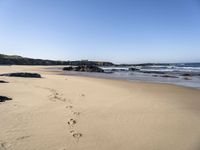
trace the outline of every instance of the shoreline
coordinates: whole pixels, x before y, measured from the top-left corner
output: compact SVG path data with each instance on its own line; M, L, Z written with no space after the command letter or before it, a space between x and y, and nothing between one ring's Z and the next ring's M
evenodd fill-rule
M165 77L154 77L154 75L150 74L144 74L138 75L136 71L136 74L133 76L128 76L125 74L119 76L115 74L117 72L109 73L102 73L88 72L70 71L64 71L63 72L62 67L55 67L51 68L46 68L48 71L52 70L52 72L59 72L56 74L70 76L75 76L88 77L105 79L118 80L126 81L131 82L135 82L139 83L141 82L148 83L167 84L178 85L176 86L187 87L196 89L200 89L200 83L198 83L200 80L200 78L198 79L195 78L187 80L186 79L178 78L178 77L174 79L175 78ZM125 76L127 77L122 77ZM124 73L123 71L122 73Z
M58 75L65 76L76 77L96 79L105 80L117 81L129 83L131 84L131 83L135 84L139 83L140 84L146 84L161 85L167 85L174 86L179 88L183 88L195 90L200 90L200 88L191 87L187 86L170 83L156 82L150 81L134 80L117 79L108 78L100 77L91 76L77 75L59 74L55 74Z

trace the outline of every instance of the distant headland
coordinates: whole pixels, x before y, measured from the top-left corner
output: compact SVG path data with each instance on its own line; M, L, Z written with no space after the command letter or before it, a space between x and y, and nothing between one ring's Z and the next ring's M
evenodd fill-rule
M86 65L103 66L114 66L114 64L110 62L98 61L79 60L77 61L61 61L51 60L37 59L29 58L16 55L8 55L0 54L0 65Z

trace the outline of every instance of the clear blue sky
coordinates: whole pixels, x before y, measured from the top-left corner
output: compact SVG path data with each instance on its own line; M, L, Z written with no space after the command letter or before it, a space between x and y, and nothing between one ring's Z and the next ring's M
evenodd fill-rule
M131 63L154 62L189 62L200 61L200 0L0 0L0 53L9 54L14 54L36 58L42 58L64 60L74 60L83 59L111 61L117 63Z

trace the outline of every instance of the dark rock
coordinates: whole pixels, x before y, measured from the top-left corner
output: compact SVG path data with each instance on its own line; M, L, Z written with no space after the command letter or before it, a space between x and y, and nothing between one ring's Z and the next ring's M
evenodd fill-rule
M132 71L140 71L140 69L134 68L130 68L127 70Z
M111 69L111 72L118 72L123 71L127 71L127 69Z
M66 71L73 71L74 68L71 66L67 67L64 67L63 70Z
M0 80L0 83L9 83L9 82L2 80Z
M83 66L79 66L74 69L77 71L90 72L104 72L104 70L96 66L91 66L85 65Z
M158 75L151 75L154 77L158 77Z
M163 75L160 77L172 78L178 78L178 77L170 75Z
M13 99L5 96L0 96L0 102L4 102L8 100L12 100Z
M104 70L96 66L88 65L80 65L82 66L71 67L73 66L68 67L64 67L63 70L68 71L74 71L89 72L104 72Z
M165 72L157 71L139 71L143 73L158 74L165 74Z
M15 73L1 74L0 76L4 76L13 77L19 77L32 78L41 78L41 75L37 73L30 73L22 72L18 72L20 73Z
M189 73L185 73L183 74L182 75L182 76L186 76L191 77L193 75Z

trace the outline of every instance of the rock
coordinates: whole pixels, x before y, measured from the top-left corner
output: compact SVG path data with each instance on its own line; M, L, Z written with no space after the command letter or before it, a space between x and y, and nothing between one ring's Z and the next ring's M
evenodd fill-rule
M96 66L88 65L80 65L82 66L71 67L73 66L68 67L64 67L63 70L66 71L74 71L89 72L104 72L104 70Z
M71 66L67 67L64 67L63 70L66 71L73 71L74 68Z
M178 78L178 77L170 75L163 75L160 77L172 78Z
M134 68L132 67L127 70L131 71L140 71L140 69Z
M19 77L32 78L41 78L41 75L37 73L33 73L21 72L17 72L19 73L15 73L1 74L0 76L4 76L13 77Z
M123 71L124 72L128 70L126 69L111 69L111 72L119 72Z
M158 75L151 75L154 77L158 77Z
M13 99L5 96L0 96L0 102L4 102L8 100L12 100Z
M9 82L2 80L0 80L0 83L9 83Z
M94 66L93 66L83 65L85 66L81 66L75 67L75 71L89 72L104 72L104 70L98 67Z
M157 71L141 71L141 70L139 71L143 73L156 74L165 74L165 72Z
M193 75L189 73L185 73L181 75L184 76L191 77Z

